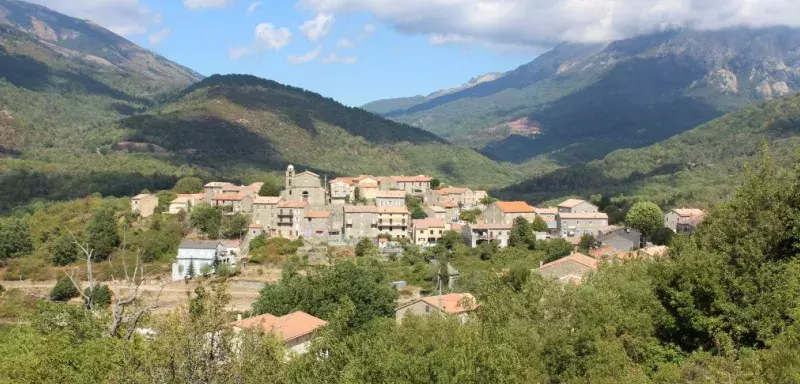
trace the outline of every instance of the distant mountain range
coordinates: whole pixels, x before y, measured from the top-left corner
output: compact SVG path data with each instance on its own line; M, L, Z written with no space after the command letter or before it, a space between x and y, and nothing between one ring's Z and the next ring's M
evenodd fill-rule
M800 90L800 30L777 27L757 30L740 28L715 31L678 30L642 36L600 45L563 44L530 62L495 79L464 89L435 97L405 99L389 112L385 102L370 103L364 107L395 120L426 129L454 142L474 147L493 158L521 163L537 157L565 165L592 160L618 148L647 146L751 103L775 98Z

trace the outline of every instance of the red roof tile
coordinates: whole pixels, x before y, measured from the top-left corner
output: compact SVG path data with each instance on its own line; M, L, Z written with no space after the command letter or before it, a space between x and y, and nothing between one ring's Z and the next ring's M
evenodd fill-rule
M494 203L499 209L505 213L532 213L534 212L533 208L525 202L521 201L515 201L511 202L496 202Z

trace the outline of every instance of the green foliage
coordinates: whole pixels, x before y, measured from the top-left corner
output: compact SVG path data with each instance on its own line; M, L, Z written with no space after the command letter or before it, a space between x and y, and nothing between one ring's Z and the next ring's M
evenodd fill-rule
M177 193L173 191L161 191L156 194L156 196L158 199L158 205L155 212L159 213L168 212L169 206L171 202L177 198Z
M421 209L416 209L411 212L411 219L415 220L420 219L424 219L428 217L427 213L426 213Z
M378 250L373 241L369 238L366 237L359 240L355 247L355 255L361 257L371 255L375 255Z
M541 241L542 245L538 247L544 251L546 256L545 262L553 261L569 255L573 253L574 249L573 245L566 240L561 238L549 239L551 240Z
M26 221L18 218L14 218L5 223L0 222L0 260L12 258L17 258L33 252L33 242L31 238L31 234L30 227Z
M588 255L590 250L599 246L599 243L593 235L587 234L583 234L580 239L580 242L578 246L578 251Z
M220 232L222 221L222 212L218 209L208 204L203 203L194 207L190 215L190 225L202 233L207 237L212 238L217 238Z
M184 177L178 180L172 190L178 194L193 194L203 192L204 188L204 183L199 177Z
M196 275L196 269L195 265L193 261L190 261L188 268L187 275L189 279L193 279Z
M267 238L265 234L260 234L252 239L250 242L249 246L249 250L252 251L262 248L267 245Z
M71 237L67 235L62 235L58 237L53 245L51 252L51 261L54 266L65 266L77 261L78 248Z
M68 277L63 277L58 279L55 285L50 292L49 296L51 300L56 301L61 301L66 302L73 298L80 296L80 293L73 283Z
M211 274L214 270L213 266L209 264L204 264L200 269L200 274L203 276L207 276Z
M282 190L282 186L278 185L274 180L270 179L271 180L266 180L258 192L258 196L279 196Z
M321 318L331 320L344 301L350 301L355 307L355 312L346 322L351 327L359 327L365 325L374 318L393 316L397 291L390 286L385 273L377 263L373 262L358 263L342 262L308 275L296 275L282 279L277 285L267 285L262 289L260 297L253 305L253 311L258 314L267 313L279 316L300 310Z
M250 222L250 217L244 213L239 212L232 214L223 216L221 222L221 229L220 231L222 236L228 239L236 239L242 237L247 230L247 227Z
M459 232L451 230L447 230L449 231L444 232L440 238L438 244L449 250L453 250L457 245L464 245L464 240L462 234Z
M442 183L441 182L438 178L432 178L430 182L430 188L436 190L434 189L439 189Z
M119 242L119 236L117 232L117 221L114 213L108 210L101 210L94 213L91 220L87 226L86 231L88 235L89 246L93 251L93 260L104 260L109 257Z
M274 237L272 238L265 238L265 244L254 249L251 242L250 252L248 257L249 261L256 264L277 263L285 261L288 256L295 255L300 247L304 244L301 239L291 240L279 237Z
M638 202L630 209L626 217L626 224L630 227L639 231L645 236L648 236L663 226L663 213L660 208L656 204L649 202Z
M509 246L516 247L528 247L532 248L535 247L535 236L532 230L531 223L521 216L514 219L512 227L509 236Z
M546 232L550 229L549 228L546 222L541 217L537 215L531 225L531 227L532 231L537 232Z
M520 292L527 283L531 276L531 270L522 266L516 266L503 275L502 282L510 287L515 291Z
M91 300L91 304L92 308L100 310L108 308L111 303L112 298L112 294L110 290L107 285L98 284L93 287L87 287L84 291L84 295L90 298L86 300L88 306L88 301Z
M664 227L660 227L650 235L650 240L653 244L658 245L671 245L672 240L675 234L671 229Z
M459 215L459 219L472 224L476 224L478 219L482 213L482 212L479 208L475 208L470 210L462 210Z

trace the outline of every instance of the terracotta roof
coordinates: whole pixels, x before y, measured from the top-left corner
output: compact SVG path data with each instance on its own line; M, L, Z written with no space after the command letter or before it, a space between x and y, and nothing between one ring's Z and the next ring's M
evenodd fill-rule
M139 194L133 197L132 196L132 200L137 200L148 197L153 196L155 195L149 194Z
M607 256L612 256L626 253L626 251L620 250L609 245L606 245L599 248L591 249L589 253L592 257Z
M348 205L344 206L344 212L347 213L377 213L378 211L377 207L373 205L356 206L352 205Z
M274 205L278 204L282 201L282 197L278 196L277 197L269 196L258 196L260 197L256 197L253 201L253 204L264 205Z
M282 338L286 342L290 341L313 332L319 328L327 325L327 322L318 318L301 311L298 311L287 315L279 317L270 314L266 314L234 322L230 325L240 328L246 328L253 327L258 328L266 332L270 332Z
M568 199L559 204L558 203L558 207L565 208L572 208L582 203L586 202L585 200L577 199Z
M454 194L461 194L465 193L470 190L468 188L452 187L448 187L437 190L438 193L443 195Z
M206 184L205 183L204 187L222 187L230 186L234 185L228 182L210 182Z
M429 182L433 179L432 178L427 176L421 175L417 175L419 176L390 176L391 180L398 182Z
M460 224L456 223L452 223L450 228L452 231L461 232L463 228L464 227Z
M686 208L678 208L680 209L676 209L672 210L679 216L686 217L693 217L706 215L704 211L700 209Z
M390 190L388 191L379 191L376 193L376 197L379 198L405 198L406 193L405 191L397 190Z
M439 228L445 228L445 223L443 219L433 218L427 218L423 219L418 219L412 220L412 227L416 229Z
M428 206L428 209L435 213L445 213L446 211L443 207L435 205L431 205L433 206Z
M219 194L212 197L212 200L223 200L240 201L246 198L247 196L248 195L240 194Z
M328 183L332 184L337 183L342 183L350 185L354 184L353 183L353 178L349 177L341 177L333 179Z
M238 247L241 245L241 241L239 240L229 240L224 243L224 245L227 247Z
M368 189L379 188L379 187L377 183L366 183L364 184L360 184L359 183L358 188L363 189Z
M264 182L256 182L254 183L253 183L248 186L247 187L253 191L256 192L258 192L264 184Z
M456 208L460 206L456 203L451 201L444 201L446 202L441 202L440 205L444 208Z
M194 198L202 200L205 199L205 194L203 193L196 193L194 194L179 194L176 196L181 197Z
M280 208L304 208L308 206L308 202L287 201L280 201L277 206Z
M598 232L609 232L614 231L621 228L621 227L614 225L608 225L610 226L606 226L599 228L598 227Z
M663 255L664 254L668 251L668 247L661 245L659 246L651 246L641 249L641 253L642 252L651 256Z
M421 301L446 313L455 314L466 312L477 308L477 302L474 296L469 293L451 293L449 294L424 297L420 298Z
M581 238L576 236L572 236L574 237L563 237L563 239L570 243L570 244L574 246L578 246L580 244Z
M315 173L311 172L307 170L305 171L295 175L295 177L299 176L303 174L308 174L315 177L319 177L319 175Z
M378 212L381 213L408 214L409 213L408 208L404 205L400 206L384 206L378 207Z
M259 224L255 223L252 223L248 225L248 228L261 228L263 227Z
M183 203L187 203L192 200L191 199L190 197L180 196L170 202L170 204Z
M559 213L559 216L563 219L608 219L608 215L605 213Z
M545 264L539 268L540 270L546 268L567 262L574 262L588 267L597 271L599 262L595 259L577 252L570 255L552 262Z
M471 225L469 227L474 230L508 230L512 229L513 226L510 224L505 224L501 223L497 224L492 224L483 223L479 224Z
M540 215L554 215L558 213L558 208L554 207L548 207L544 208L534 207L534 212Z
M494 203L499 209L505 213L530 213L534 212L533 208L525 202L521 201L517 201L509 202L501 201L503 202L496 202Z
M474 191L476 198L481 199L484 197L488 196L488 195L487 191L483 190L476 190Z
M306 213L305 217L308 218L327 218L331 215L329 211L310 211Z

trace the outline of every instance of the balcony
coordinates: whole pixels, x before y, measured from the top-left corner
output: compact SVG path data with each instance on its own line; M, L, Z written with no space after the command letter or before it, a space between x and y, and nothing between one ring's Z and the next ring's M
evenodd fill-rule
M289 209L279 209L277 214L279 215L277 216L294 216L294 214L293 210Z

